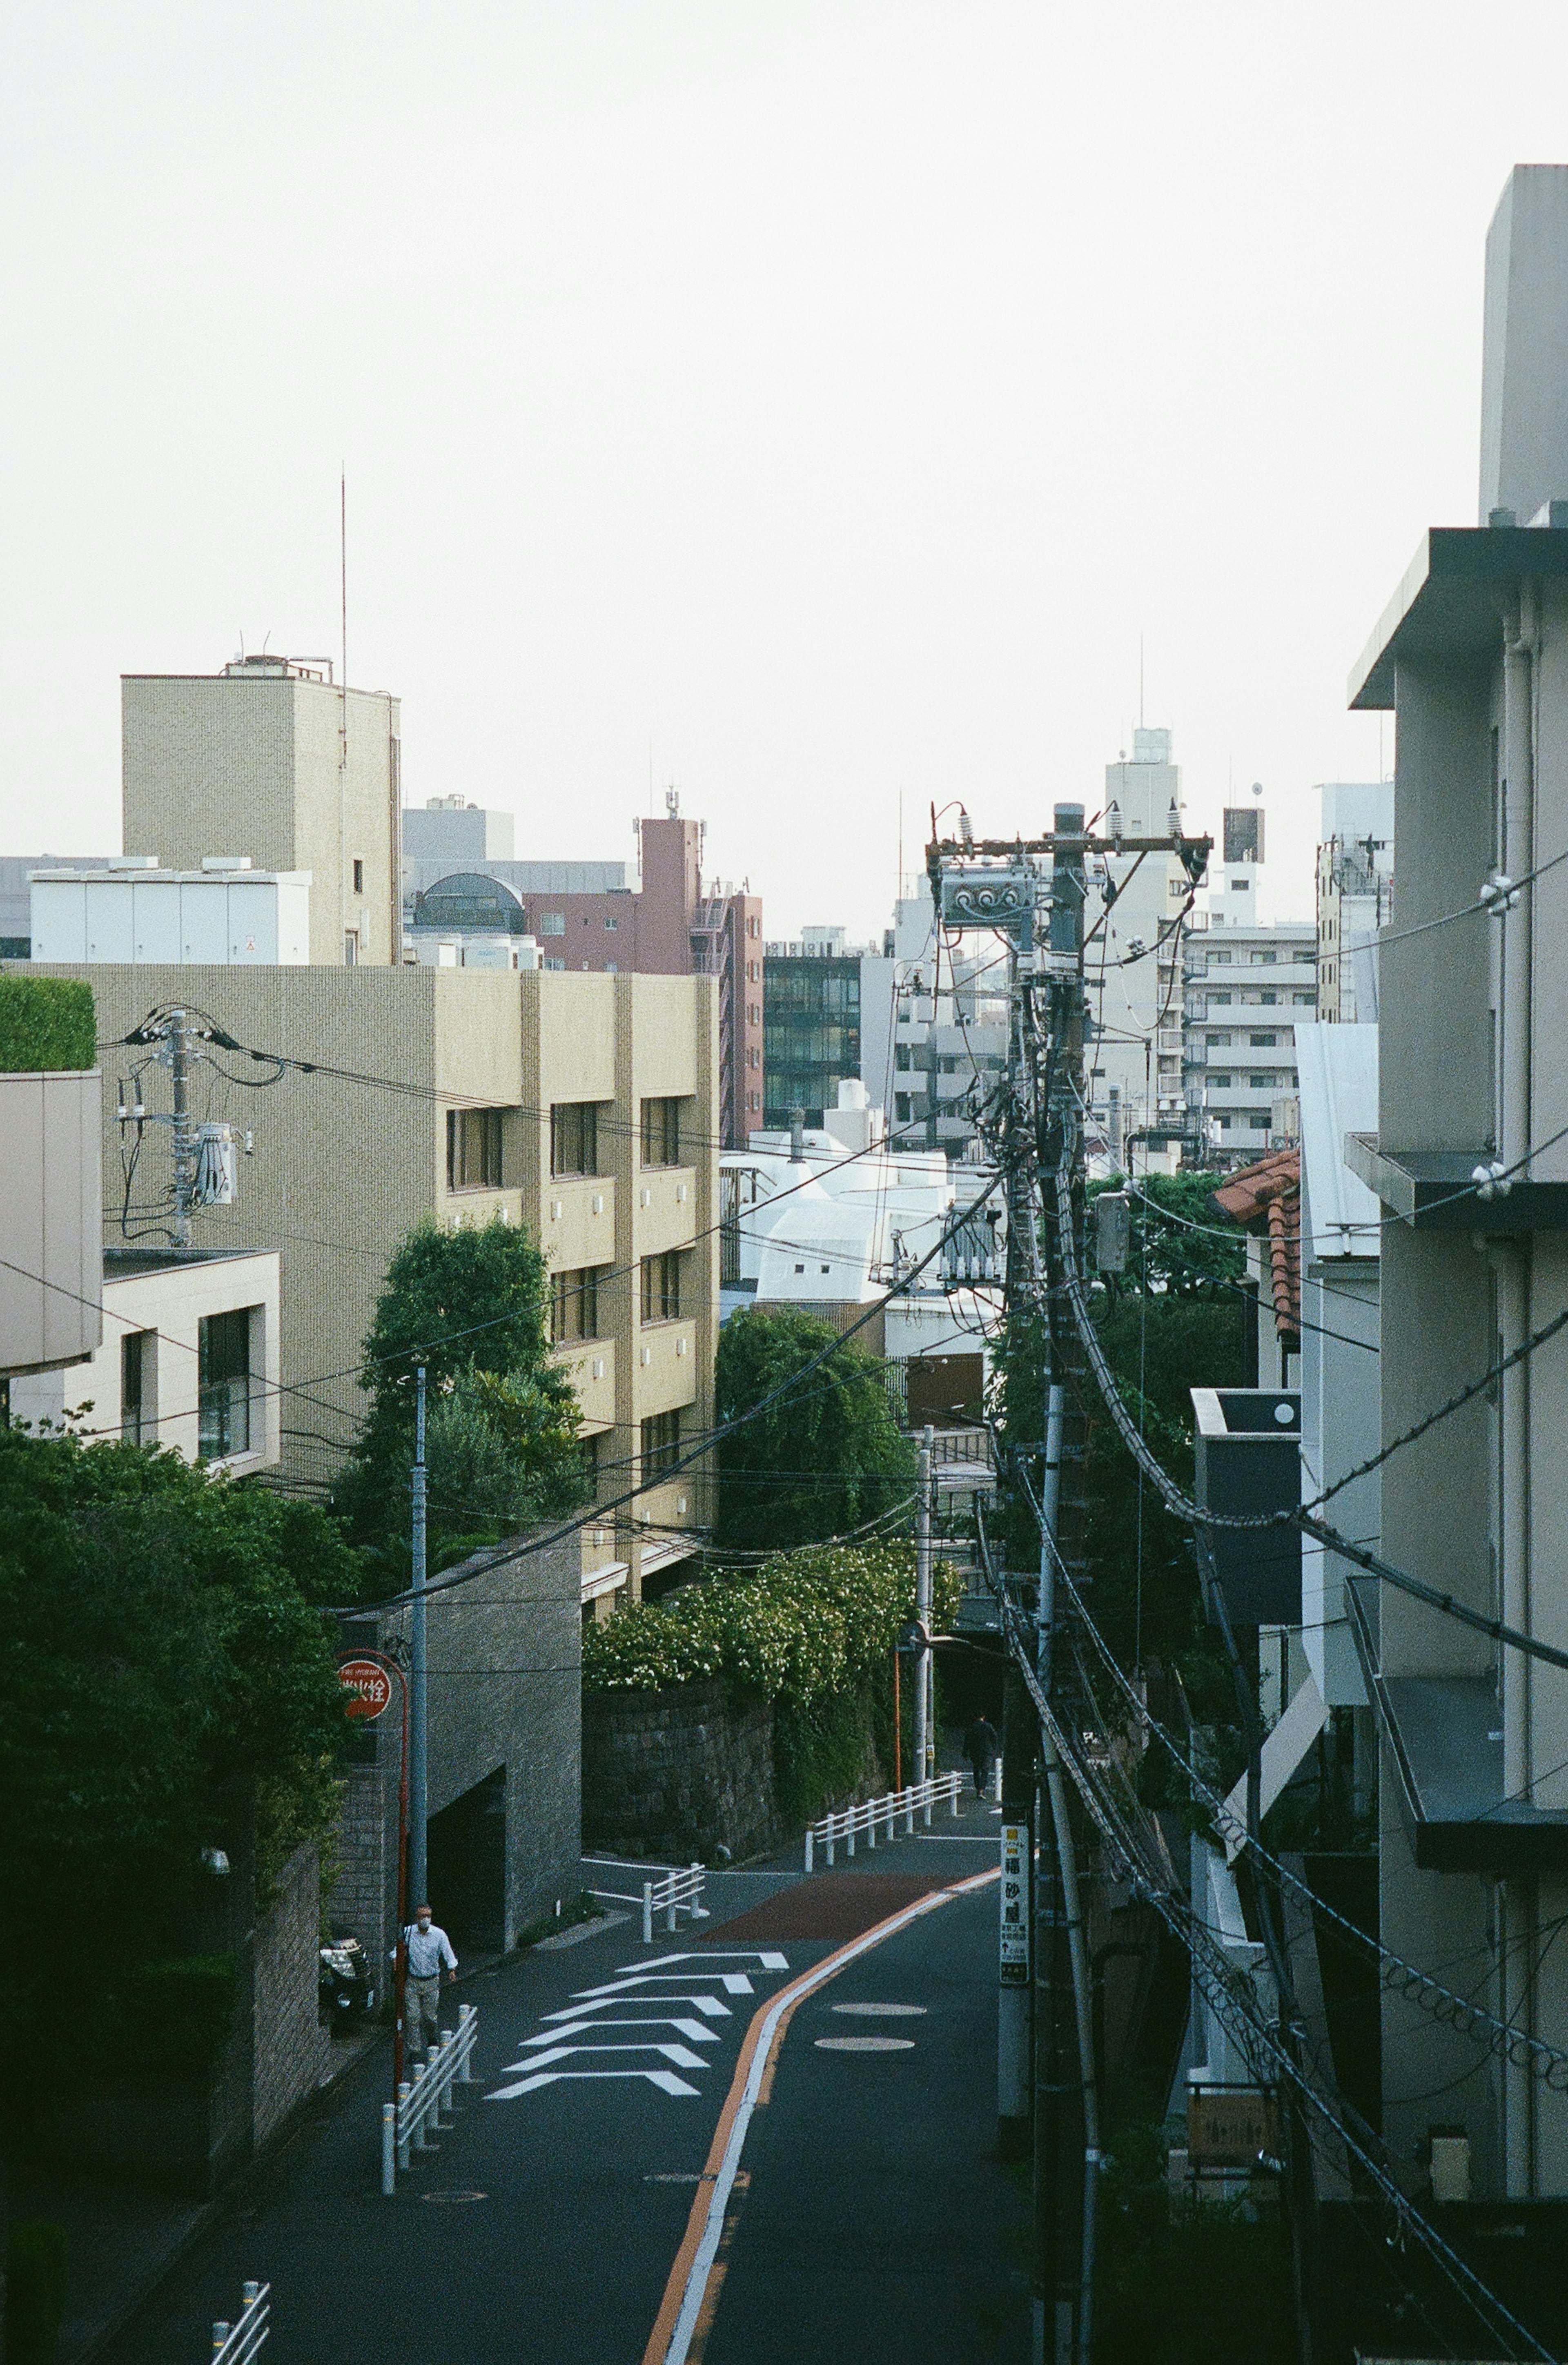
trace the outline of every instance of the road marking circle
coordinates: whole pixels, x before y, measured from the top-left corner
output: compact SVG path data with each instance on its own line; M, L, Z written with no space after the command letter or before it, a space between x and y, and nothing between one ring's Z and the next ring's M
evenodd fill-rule
M913 2040L885 2035L867 2035L819 2037L814 2042L816 2048L858 2053L914 2049Z
M897 2002L851 2001L833 2004L830 2008L834 2013L869 2017L924 2016L928 2008L913 2004Z

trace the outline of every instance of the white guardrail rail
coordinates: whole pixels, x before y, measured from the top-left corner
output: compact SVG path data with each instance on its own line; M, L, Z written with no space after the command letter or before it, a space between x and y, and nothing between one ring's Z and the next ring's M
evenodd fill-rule
M827 1865L834 1865L836 1846L843 1844L849 1857L855 1855L857 1836L863 1834L873 1850L881 1829L890 1844L899 1835L896 1827L902 1818L906 1836L914 1835L916 1813L922 1813L925 1828L930 1828L934 1807L946 1802L955 1819L958 1814L962 1777L957 1770L826 1815L806 1828L804 1843L804 1870L813 1871L816 1848L824 1848Z
M710 1918L700 1900L705 1884L705 1868L698 1862L656 1880L644 1880L640 1894L596 1889L588 1892L599 1900L625 1902L642 1907L642 1942L652 1944L655 1917L664 1917L666 1931L672 1934L677 1931L678 1914L685 1911L693 1921Z
M413 2080L400 2083L397 2102L383 2105L381 2137L382 2192L389 2197L395 2193L397 2173L409 2171L414 2154L427 2148L426 2131L452 2124L454 2114L454 2088L474 2084L472 2059L478 2017L476 2006L462 2004L457 2027L444 2032Z
M270 2283L246 2280L241 2288L243 2312L236 2322L216 2321L212 2327L212 2365L243 2365L256 2356L270 2336Z

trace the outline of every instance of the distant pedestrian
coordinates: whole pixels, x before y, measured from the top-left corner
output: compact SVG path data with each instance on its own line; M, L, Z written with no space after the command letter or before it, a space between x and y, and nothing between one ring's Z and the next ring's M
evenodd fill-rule
M992 1769L1000 1751L1000 1737L989 1719L982 1715L969 1729L965 1736L964 1752L973 1769L976 1797L985 1796L990 1787Z
M439 2038L439 1996L442 1972L444 1967L450 1983L455 1982L457 1961L445 1930L434 1924L429 1903L417 1906L415 1922L403 1933L409 1955L405 2013L409 2053L421 2055Z

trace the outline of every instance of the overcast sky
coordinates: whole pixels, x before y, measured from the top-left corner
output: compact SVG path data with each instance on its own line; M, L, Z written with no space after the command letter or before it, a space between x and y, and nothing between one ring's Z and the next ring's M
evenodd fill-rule
M217 669L240 646L329 653L338 645L338 470L349 476L351 679L402 695L408 798L456 791L516 812L520 855L622 858L653 784L709 822L709 868L762 891L769 936L820 919L879 931L895 886L900 793L912 869L931 802L961 796L985 832L1040 828L1057 797L1100 801L1103 771L1137 722L1141 641L1146 720L1170 725L1195 819L1265 783L1274 911L1307 911L1317 781L1378 776L1379 724L1344 712L1345 678L1428 522L1475 521L1483 241L1508 168L1567 153L1568 8L1518 0L1502 19L1473 0L1316 0L1312 8L1148 0L1072 8L1050 0L551 0L551 5L9 4L0 23L0 851L118 848L119 673Z

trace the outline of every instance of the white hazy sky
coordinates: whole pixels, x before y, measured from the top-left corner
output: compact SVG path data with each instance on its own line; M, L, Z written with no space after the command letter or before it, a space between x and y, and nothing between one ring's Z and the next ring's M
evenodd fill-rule
M1473 0L1316 0L1312 8L1153 0L1071 8L1057 0L450 0L447 6L11 0L0 23L0 849L76 853L118 847L119 672L217 669L239 646L330 652L338 644L338 467L350 481L350 678L402 694L409 798L454 791L515 811L521 855L622 858L653 778L708 821L710 867L762 891L769 935L827 918L879 930L894 889L900 792L912 868L930 802L962 796L983 831L1043 827L1056 797L1100 798L1103 765L1131 741L1144 642L1146 720L1171 725L1195 818L1266 784L1274 908L1305 911L1316 781L1377 776L1379 725L1344 712L1345 677L1427 523L1474 521L1483 240L1509 166L1563 155L1568 12L1558 0L1517 0L1503 21Z

